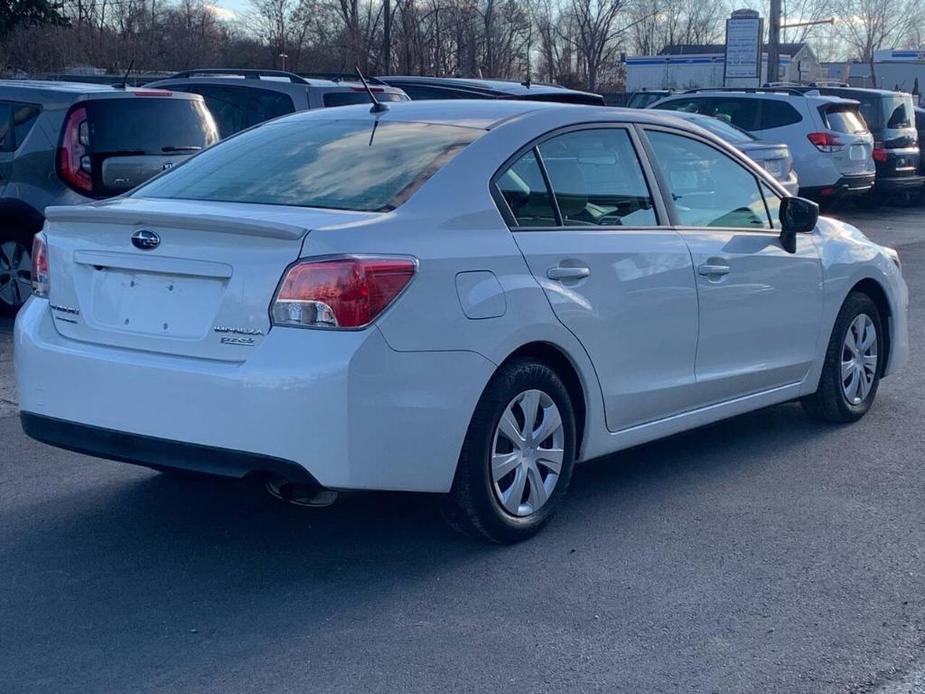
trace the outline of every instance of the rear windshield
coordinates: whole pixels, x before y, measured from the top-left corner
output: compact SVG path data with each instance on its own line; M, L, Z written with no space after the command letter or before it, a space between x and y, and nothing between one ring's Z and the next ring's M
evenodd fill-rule
M855 134L868 132L867 125L856 107L850 106L841 107L837 106L830 106L822 109L822 114L828 129L838 132Z
M323 103L325 107L334 107L359 104L370 103L370 99L365 90L357 90L348 91L335 91L323 93ZM398 93L390 92L378 92L375 97L381 102L396 102L406 100L404 96Z
M883 128L896 129L913 127L913 104L911 95L898 93L887 95L879 95L881 94L857 96L853 92L850 98L859 100L861 112L865 120L874 128Z
M184 98L137 97L133 98L103 99L91 100L87 104L90 133L91 152L100 155L122 154L153 155L198 151L218 141L218 134L214 120L201 101Z
M327 121L292 118L273 122L233 137L193 158L185 164L139 188L133 196L269 204L370 211L387 211L399 205L466 146L485 132L468 127L404 122L378 123L372 119Z

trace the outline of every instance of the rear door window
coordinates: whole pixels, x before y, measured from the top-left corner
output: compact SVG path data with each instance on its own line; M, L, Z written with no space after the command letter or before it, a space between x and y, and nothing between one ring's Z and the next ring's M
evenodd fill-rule
M6 103L0 103L0 151L9 152L15 149L10 105Z
M233 85L192 84L173 87L178 90L196 93L202 95L219 128L220 137L224 138L245 129L271 119L294 112L295 108L291 98L285 93L257 87L248 87Z
M758 128L759 99L750 98L727 98L725 99L714 99L711 104L712 112L708 114L750 132Z
M41 111L40 107L32 104L18 103L10 103L10 110L11 124L13 131L13 148L18 149L22 144L35 124Z
M799 122L803 119L798 111L790 104L785 101L773 99L761 99L760 129L768 129L788 126Z
M678 98L653 107L657 109L679 111L691 113L703 113L710 114L711 109L707 108L708 100L704 98Z
M652 199L628 132L621 128L574 130L541 143L538 149L547 172L552 189L564 226L657 226L657 220Z
M889 97L884 100L884 112L887 128L891 129L912 128L914 122L912 113L913 109L913 104L910 96L906 95L898 95Z

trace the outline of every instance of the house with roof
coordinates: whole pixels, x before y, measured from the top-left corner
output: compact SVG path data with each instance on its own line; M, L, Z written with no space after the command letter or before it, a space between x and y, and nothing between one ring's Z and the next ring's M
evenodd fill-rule
M677 44L667 46L654 56L634 56L625 58L626 82L626 91L631 91L720 87L724 86L725 48L724 44ZM782 82L809 83L824 79L825 73L811 47L805 43L784 43L780 47L779 75ZM767 68L767 45L765 45L762 58L761 83L766 82Z

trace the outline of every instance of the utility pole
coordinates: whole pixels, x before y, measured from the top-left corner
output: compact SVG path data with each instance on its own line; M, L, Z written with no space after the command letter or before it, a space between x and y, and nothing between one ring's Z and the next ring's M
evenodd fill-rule
M383 70L384 74L391 74L390 66L391 60L391 26L392 20L390 0L384 0L383 6L384 14L383 37Z
M780 57L781 4L781 0L770 0L769 33L768 45L767 82L772 83L780 81L779 69Z

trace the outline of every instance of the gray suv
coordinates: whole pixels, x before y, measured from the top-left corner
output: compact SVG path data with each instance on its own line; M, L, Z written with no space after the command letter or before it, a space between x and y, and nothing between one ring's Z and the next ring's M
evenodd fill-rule
M365 103L370 101L368 93L355 77L337 77L333 79L305 78L293 73L270 70L209 68L184 71L145 86L201 94L215 118L222 138L270 119L297 111ZM369 87L380 101L408 101L408 96L399 88L391 87L371 78Z
M0 313L13 314L31 293L31 238L42 228L46 206L78 204L121 194L219 140L217 128L201 97L152 89L76 83L10 80L0 82Z

